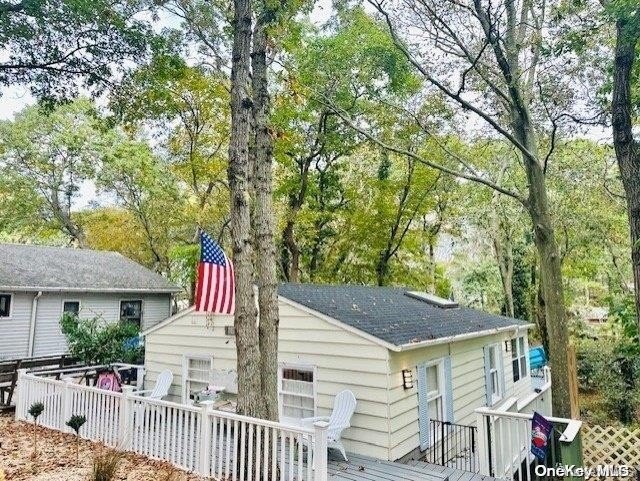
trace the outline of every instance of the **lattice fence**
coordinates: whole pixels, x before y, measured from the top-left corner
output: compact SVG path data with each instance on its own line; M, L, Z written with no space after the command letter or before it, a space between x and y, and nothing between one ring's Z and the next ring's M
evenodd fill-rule
M582 431L583 459L585 466L608 465L626 465L636 468L640 466L640 429L630 429L622 427L610 426L589 425L583 424Z

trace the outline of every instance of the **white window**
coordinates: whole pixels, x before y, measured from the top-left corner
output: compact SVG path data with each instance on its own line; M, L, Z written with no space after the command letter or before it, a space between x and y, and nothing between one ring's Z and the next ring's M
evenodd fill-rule
M444 408L445 403L444 394L444 373L442 361L426 367L427 387L428 391L427 396L428 411L430 419L445 421Z
M488 388L491 396L491 403L492 405L499 401L502 397L501 386L500 380L502 376L500 358L501 354L500 344L495 344L487 347L488 353L488 378L489 384Z
M281 364L279 368L279 400L281 417L298 419L315 416L316 408L316 373L314 367L288 364Z
M11 314L12 294L0 294L0 318L10 318Z
M183 402L189 404L194 398L195 394L204 390L212 383L213 373L213 358L210 356L184 356L183 361Z
M526 377L528 373L527 370L527 354L525 348L525 339L523 335L519 337L510 340L513 374L513 381L516 382Z

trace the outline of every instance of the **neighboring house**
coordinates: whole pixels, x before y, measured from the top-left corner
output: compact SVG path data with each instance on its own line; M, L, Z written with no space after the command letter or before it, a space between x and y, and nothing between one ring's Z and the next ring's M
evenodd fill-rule
M430 420L444 420L466 425L476 424L475 408L486 406L512 410L525 399L535 395L528 366L528 329L533 325L517 320L461 307L453 302L399 288L294 284L284 284L279 287L279 404L281 419L325 415L331 411L334 395L347 388L355 394L358 404L349 429L342 434L348 451L393 461L424 449L438 441L430 436ZM236 350L233 333L233 316L199 314L190 308L145 331L147 384L151 385L161 370L170 369L174 375L171 400L190 403L192 395L208 384L224 384L229 392L237 389L228 373L236 369Z
M0 244L0 359L16 358L66 353L67 347L59 322L64 312L74 313L83 318L100 316L109 322L124 319L140 324L142 329L148 329L171 315L172 296L181 290L161 276L115 252L31 245Z

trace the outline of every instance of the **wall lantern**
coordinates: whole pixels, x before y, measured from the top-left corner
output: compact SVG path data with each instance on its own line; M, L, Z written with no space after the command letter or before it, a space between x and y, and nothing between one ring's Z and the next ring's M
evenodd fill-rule
M505 343L505 350L506 352L510 352L511 350L511 345L510 340L506 340Z
M403 383L404 389L409 389L413 388L413 374L411 369L405 369L403 370L402 371L403 379Z

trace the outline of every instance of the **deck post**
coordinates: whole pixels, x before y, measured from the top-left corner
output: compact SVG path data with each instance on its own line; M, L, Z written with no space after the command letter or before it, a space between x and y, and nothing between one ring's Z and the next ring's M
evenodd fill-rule
M66 422L71 418L72 412L72 400L73 394L71 388L72 379L67 377L63 379L64 382L62 394L62 416L60 430L64 432L74 432L71 428L66 425Z
M128 435L135 429L134 425L136 421L132 415L133 413L133 401L132 397L135 387L124 385L122 387L122 395L120 399L119 423L118 442L119 448L126 451L130 449L131 437ZM129 425L130 420L134 421Z
M490 469L490 462L489 457L490 455L487 428L487 419L482 412L476 411L476 426L477 428L479 473L486 476L491 476Z
M24 377L28 370L24 368L17 369L17 375L15 387L14 389L15 393L15 420L25 420L24 410L25 398L26 391Z
M314 469L314 481L327 481L328 477L328 448L327 431L329 424L324 421L315 421L314 426L313 461Z
M198 473L207 477L210 475L211 459L212 431L212 424L210 415L213 410L214 401L203 401L201 404L203 405L199 413L200 421L200 432L198 464Z

